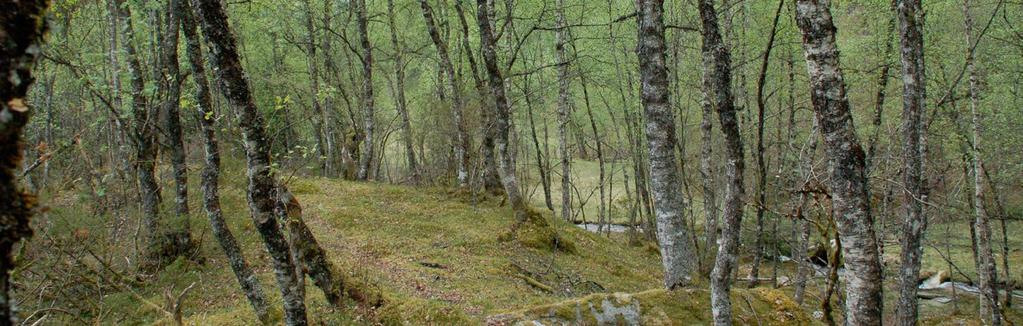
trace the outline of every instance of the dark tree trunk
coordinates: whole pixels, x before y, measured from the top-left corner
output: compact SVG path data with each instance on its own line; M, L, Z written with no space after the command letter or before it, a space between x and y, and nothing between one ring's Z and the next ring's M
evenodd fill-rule
M268 304L261 286L247 262L237 241L228 227L221 210L219 194L220 152L216 134L216 115L212 106L212 97L207 78L202 53L201 45L191 7L188 1L179 1L179 9L181 24L187 43L187 55L191 67L195 90L194 98L197 108L197 117L200 122L205 152L205 165L201 174L201 186L203 193L203 204L214 236L223 250L234 273L243 291L261 322L268 324L272 322L268 309Z
M471 144L463 114L464 108L464 100L448 51L447 44L441 37L433 17L433 11L426 0L419 0L429 33L437 51L441 67L446 77L446 81L452 93L452 115L456 130L455 149L457 168L457 178L459 187L467 187L469 180L469 152L471 148Z
M839 62L839 53L835 39L836 29L833 23L828 0L797 0L796 22L803 35L803 44L810 80L811 98L821 130L829 163L830 187L834 216L843 246L842 253L848 274L845 305L846 323L852 325L880 325L882 316L882 274L868 196L864 152L856 136L845 84Z
M691 281L696 263L693 249L686 228L682 212L686 209L682 195L675 149L677 141L675 130L675 115L668 102L669 89L667 71L665 63L665 41L662 0L637 0L638 10L637 22L639 26L637 53L640 65L641 96L646 124L647 147L649 152L650 173L656 219L657 236L660 244L662 261L665 272L664 286L669 289L686 286Z
M722 40L719 30L716 11L711 0L702 0L698 3L703 29L703 45L702 43L705 88L711 92L714 105L719 115L719 120L726 143L726 189L723 214L723 227L713 270L711 274L711 291L714 320L716 325L730 325L732 320L730 296L731 276L737 262L739 239L743 209L744 186L743 181L745 165L743 147L734 103L735 99L731 91L731 59L728 47Z
M903 183L905 190L903 197L903 205L905 212L900 239L901 251L901 262L899 287L900 295L896 310L900 325L912 326L917 324L918 308L917 292L922 252L922 240L927 224L927 219L924 213L923 203L927 200L926 180L924 176L924 165L926 149L924 120L926 99L926 85L923 34L924 12L920 0L897 0L896 5L899 28L903 81L903 105L902 122L904 170Z
M483 133L481 153L483 165L482 182L485 190L493 194L499 194L503 192L503 187L495 154L495 131L493 121L494 117L493 110L486 109L491 101L491 94L486 88L472 48L469 42L469 31L462 4L462 0L456 0L455 5L462 31L462 44L479 97L479 101L482 105L481 117Z
M356 179L365 181L369 179L373 166L373 161L375 157L375 124L374 89L372 76L373 72L373 65L372 48L369 40L368 23L368 8L365 0L358 0L356 3L357 16L356 20L359 34L360 44L362 52L360 58L362 66L362 86L363 126L364 137L363 142L363 148L359 158L359 165Z
M276 208L281 204L278 199L276 182L270 164L269 144L266 139L263 118L255 104L242 68L237 49L235 38L228 25L226 13L221 1L208 1L192 0L192 4L197 14L207 45L210 49L211 65L216 73L221 92L238 115L238 124L242 130L248 170L248 201L253 220L273 261L275 274L282 294L284 305L285 321L287 325L307 325L301 277L296 272L296 263L291 254L287 239L277 222L283 210Z
M188 192L186 153L180 117L180 98L181 94L180 71L178 59L179 21L178 2L188 0L169 0L166 9L166 27L164 34L162 47L163 65L161 82L164 86L165 96L163 106L165 121L165 130L175 185L175 218L168 226L167 235L175 255L187 255L192 253L192 243L190 231Z
M491 93L495 104L493 108L494 114L494 137L500 178L506 194L518 221L522 222L526 220L528 208L520 193L517 179L511 145L509 140L511 116L510 105L506 96L504 78L498 66L496 48L496 42L488 13L487 0L477 0L477 18L479 29L481 45Z
M35 197L21 188L18 179L22 157L23 134L31 113L26 101L28 90L34 81L32 70L37 60L47 26L45 14L49 1L18 1L6 4L0 14L0 113L4 118L0 124L0 256L0 324L14 325L19 323L14 310L15 300L11 297L12 283L9 275L16 265L11 254L13 247L23 239L32 236L30 221L36 201Z

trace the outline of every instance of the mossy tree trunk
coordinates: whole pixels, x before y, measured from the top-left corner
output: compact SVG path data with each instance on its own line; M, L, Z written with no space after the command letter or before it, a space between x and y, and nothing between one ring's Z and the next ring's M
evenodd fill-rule
M880 325L882 316L882 273L868 195L864 152L856 136L843 75L839 63L839 53L835 38L836 31L830 10L830 0L796 0L796 22L802 33L802 40L810 82L811 99L822 134L829 163L830 191L833 212L843 249L842 255L848 272L845 303L846 323L852 325Z
M510 142L511 116L510 105L505 93L505 80L499 67L496 49L496 41L488 13L488 0L477 0L477 18L481 44L490 92L494 101L494 126L496 151L500 178L509 201L518 221L523 223L528 216L528 209L519 189L512 149Z
M259 282L245 258L237 241L228 227L220 206L219 187L220 163L221 163L219 146L216 136L216 122L217 118L212 105L212 96L207 78L202 51L191 6L187 0L179 2L180 23L187 43L187 55L190 65L195 86L194 97L197 109L196 114L200 123L205 155L205 165L201 173L200 182L203 193L203 205L210 223L212 232L224 252L233 271L242 289L260 321L266 324L271 323L267 301Z
M357 0L356 4L356 19L361 50L360 60L362 65L362 91L361 96L363 111L363 129L364 135L362 152L360 153L358 170L355 178L364 181L370 179L373 169L373 164L375 157L375 110L373 76L373 50L369 39L368 22L368 8L365 0Z
M30 221L35 203L34 196L24 191L19 184L18 176L23 155L23 135L31 113L26 100L29 88L34 82L32 71L40 53L44 34L48 26L45 14L50 2L45 0L8 2L0 13L0 117L0 171L0 274L0 324L9 325L18 324L11 292L13 285L9 275L16 265L11 251L15 245L31 235Z
M175 185L174 199L175 205L175 218L169 222L167 233L169 244L174 251L174 256L192 254L192 242L190 230L190 212L188 198L187 157L180 116L181 77L178 56L178 49L180 18L178 7L178 2L188 0L168 0L166 10L166 26L163 32L162 57L161 62L163 66L160 75L162 75L160 83L164 96L162 108L163 110L166 144L169 150L173 177Z
M242 130L248 170L248 201L253 220L272 259L275 273L284 303L285 321L286 325L307 325L306 311L303 293L303 283L296 271L296 263L290 252L288 241L277 222L286 211L278 208L281 204L277 195L277 185L271 167L269 148L269 143L266 139L263 118L255 104L238 55L236 40L230 29L223 4L219 1L191 0L211 54L210 59L222 93L237 114L239 126Z

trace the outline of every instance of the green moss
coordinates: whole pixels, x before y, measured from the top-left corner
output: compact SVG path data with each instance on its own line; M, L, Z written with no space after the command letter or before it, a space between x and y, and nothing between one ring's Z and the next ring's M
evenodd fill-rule
M514 239L526 247L544 250L557 250L566 253L574 254L578 252L575 242L560 234L554 224L549 218L534 210L527 210L524 221L518 222L512 226L510 230L501 233L498 237L498 241L509 241Z

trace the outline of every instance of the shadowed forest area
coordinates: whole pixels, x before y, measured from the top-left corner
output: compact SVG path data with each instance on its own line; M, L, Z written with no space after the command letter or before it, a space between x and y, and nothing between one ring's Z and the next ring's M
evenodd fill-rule
M1009 0L295 0L0 0L0 325L278 325L1012 325L1023 323L1023 29L1023 3Z

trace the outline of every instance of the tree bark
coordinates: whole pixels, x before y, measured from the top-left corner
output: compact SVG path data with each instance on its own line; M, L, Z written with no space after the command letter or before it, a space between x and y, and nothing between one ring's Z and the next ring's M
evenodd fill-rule
M220 1L208 1L192 0L193 7L198 17L207 45L210 49L211 65L216 73L221 92L238 115L239 126L242 130L248 170L248 199L250 211L257 230L261 236L273 262L275 274L281 291L284 304L285 320L286 325L307 325L301 277L296 272L296 263L291 254L287 239L277 222L284 210L276 208L281 204L278 199L276 182L270 164L269 144L266 139L263 119L254 101L239 58L235 38L230 29L224 7Z
M998 297L996 265L992 250L992 234L989 217L985 207L986 196L983 179L984 174L983 161L981 155L982 129L980 111L979 77L976 70L973 33L973 22L970 8L972 1L966 0L963 5L964 14L965 38L967 49L966 63L969 76L969 90L972 131L972 138L971 156L973 168L973 201L975 217L974 225L976 229L976 257L978 277L978 285L983 297L980 301L980 317L985 324L996 326L1001 325L1001 313Z
M4 117L0 123L0 274L0 324L11 325L18 324L15 308L15 301L10 294L13 286L10 276L15 264L12 249L18 243L32 235L30 223L36 200L35 196L25 191L19 184L18 177L22 160L24 131L30 117L30 108L26 102L28 90L34 81L32 70L39 56L44 36L48 27L46 16L49 0L8 2L0 15L0 114Z
M810 79L811 99L821 130L829 163L830 185L833 210L843 249L842 255L848 272L845 304L848 325L880 325L882 316L882 274L868 197L864 153L856 136L842 72L839 63L839 54L835 39L836 29L832 21L829 0L797 0L796 22L803 35L803 45Z
M690 243L682 213L686 208L682 196L675 150L677 141L675 130L675 115L668 102L669 89L667 71L665 63L665 31L663 19L663 0L637 0L638 11L637 22L639 26L637 53L640 65L641 97L646 123L647 148L649 153L650 174L656 220L657 235L661 250L662 264L665 270L664 287L670 289L686 286L691 281L696 263L694 253Z
M520 194L512 150L509 140L510 122L510 105L505 93L504 77L497 63L496 42L488 13L487 0L477 0L477 18L481 45L491 94L495 103L494 109L494 126L496 151L500 178L506 194L518 221L523 223L527 217L528 209L524 200Z
M561 187L562 200L561 215L564 220L572 221L572 206L571 193L572 189L571 176L571 155L568 147L567 130L570 119L570 97L569 64L565 49L567 42L567 29L564 14L564 0L558 0L556 11L556 29L555 34L556 42L555 46L558 86L558 128L559 150L561 158L561 166L562 170Z
M155 134L155 117L149 111L142 70L135 44L135 36L131 13L129 6L124 4L123 0L114 0L122 25L122 34L125 38L122 44L125 49L131 81L132 113L134 118L133 125L133 141L135 149L135 166L141 194L141 202L146 238L146 247L144 251L144 267L149 268L158 267L168 260L164 257L166 253L174 252L169 243L164 237L159 212L161 199L160 188L156 180L156 168L157 152Z
M896 307L900 325L912 326L917 324L918 308L917 292L922 253L922 240L927 224L923 203L927 200L926 180L924 176L924 165L926 149L924 117L926 113L926 85L923 34L924 12L920 0L898 0L896 5L899 30L903 80L903 110L902 114L903 154L904 167L903 172L903 181L905 189L903 196L903 207L905 211L900 239L901 251L900 288L900 296Z
M485 191L494 194L500 194L503 190L495 154L495 135L493 110L486 109L491 101L491 95L486 88L472 48L469 42L469 31L462 4L462 0L455 0L455 6L462 32L462 44L471 72L472 77L479 96L480 103L483 103L481 113L481 126L483 133L481 152L483 166L482 181Z
M191 6L188 1L178 1L181 25L187 44L187 55L191 68L195 90L194 98L197 109L197 117L200 122L205 152L205 165L200 176L203 195L203 205L210 223L212 232L225 254L237 280L260 321L265 324L272 323L266 298L259 282L245 258L239 244L228 227L221 208L219 195L220 151L216 135L216 122L217 118L212 106L212 97L206 74L200 40L196 28Z
M742 141L734 103L735 98L731 91L731 59L728 47L722 40L719 30L716 11L712 0L701 0L698 4L703 30L703 42L702 46L704 73L704 88L712 92L713 103L719 115L719 120L726 143L726 176L727 180L723 216L723 227L713 270L711 274L711 290L712 308L715 324L720 325L730 325L732 320L730 296L731 276L736 266L743 208L744 187L743 182L745 165Z
M420 0L423 16L433 43L437 50L441 68L445 75L448 86L452 93L452 115L456 130L455 151L457 170L457 180L459 187L467 187L469 180L469 152L471 148L471 142L464 119L464 101L454 68L448 52L447 43L442 39L435 22L432 9L426 0Z
M369 179L373 166L375 148L374 139L375 124L374 89L372 76L373 74L373 66L372 47L369 40L368 23L368 8L365 0L359 0L355 3L357 12L357 16L356 20L360 39L360 45L362 52L360 58L362 66L362 87L363 127L364 131L363 148L359 158L359 165L356 179L364 181Z
M180 69L178 60L179 22L178 2L188 0L169 0L166 9L166 28L164 33L161 56L163 65L161 83L164 87L164 93L165 97L163 107L165 119L165 130L175 185L175 218L168 227L167 234L173 248L175 256L192 254L192 243L190 230L188 194L187 165L186 161L187 157L180 118L180 98L181 94Z
M714 105L711 101L711 90L706 87L710 84L704 80L701 89L703 98L701 102L702 111L701 120L701 137L700 170L703 199L703 206L705 222L704 226L706 253L704 259L708 268L705 272L708 274L716 253L718 233L718 211L715 187L715 172L713 162L713 121Z

